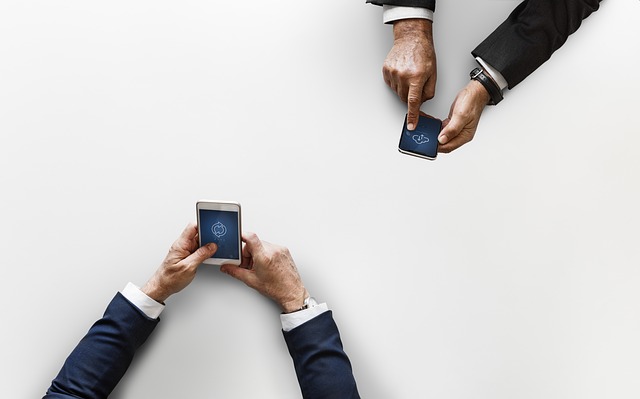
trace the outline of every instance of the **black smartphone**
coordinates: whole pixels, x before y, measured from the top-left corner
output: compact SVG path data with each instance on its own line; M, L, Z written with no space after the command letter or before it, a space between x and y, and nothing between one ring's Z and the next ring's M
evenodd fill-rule
M438 152L438 136L441 130L442 121L428 116L420 115L417 127L413 131L407 130L407 116L405 118L399 145L399 151L402 153L419 157L431 160L435 160Z

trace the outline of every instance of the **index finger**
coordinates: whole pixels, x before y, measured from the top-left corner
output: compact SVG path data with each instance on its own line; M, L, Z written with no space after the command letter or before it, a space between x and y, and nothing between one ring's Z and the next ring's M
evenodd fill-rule
M191 221L184 229L178 238L174 241L173 245L179 247L188 246L193 247L195 243L196 248L198 244L196 240L198 233L197 225Z
M420 114L420 107L422 103L422 88L416 84L412 83L409 88L409 92L407 98L408 107L407 120L407 128L414 131L418 123L418 119Z
M263 250L263 246L262 242L255 233L251 232L242 232L242 240L245 244L243 248L243 257L253 257L255 253Z

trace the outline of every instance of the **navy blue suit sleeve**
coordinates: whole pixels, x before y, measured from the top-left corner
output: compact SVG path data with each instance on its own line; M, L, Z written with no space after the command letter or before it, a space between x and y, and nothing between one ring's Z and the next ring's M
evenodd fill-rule
M504 22L479 45L472 52L473 57L480 57L490 65L500 71L508 83L509 89L514 87L550 58L552 54L564 44L569 36L579 28L583 20L598 9L600 0L526 0L519 4Z
M426 8L435 11L436 0L367 0L367 3L378 5L392 5L396 6L419 7Z
M58 375L53 381L44 398L48 399L87 398L96 399L108 397L127 370L137 349L144 343L157 324L160 319L150 319L118 292L105 311L104 316L93 325L66 360Z
M338 329L332 317L332 311L327 311L288 332L283 332L288 349L293 361L302 394L305 399L360 399L350 362L343 348Z

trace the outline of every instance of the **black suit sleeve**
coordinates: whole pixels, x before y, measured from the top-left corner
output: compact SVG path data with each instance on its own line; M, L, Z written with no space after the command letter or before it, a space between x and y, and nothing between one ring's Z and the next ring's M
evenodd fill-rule
M551 57L552 53L564 44L568 37L579 28L583 20L598 9L600 0L526 0L519 4L516 8L503 23L472 52L473 57L480 57L490 65L500 71L508 83L509 89L514 87Z
M426 8L430 10L435 11L436 0L367 0L367 3L378 5L392 5L396 6L417 7Z
M293 360L295 369L304 399L360 399L349 359L344 351L337 327L332 317L331 311L327 311L288 332L283 332L290 354Z
M93 325L66 360L58 375L53 381L44 398L48 399L89 398L93 399L106 398L113 390L127 370L137 349L144 343L157 324L160 319L150 319L118 292L105 311L104 316Z

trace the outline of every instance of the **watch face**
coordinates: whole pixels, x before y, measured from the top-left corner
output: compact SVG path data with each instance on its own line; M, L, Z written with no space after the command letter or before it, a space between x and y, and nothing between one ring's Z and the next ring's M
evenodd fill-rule
M311 297L308 297L304 302L304 307L306 308L310 308L314 307L318 305L318 303L315 298Z

